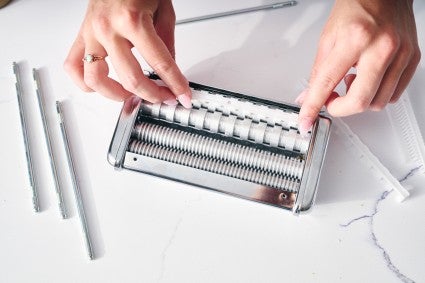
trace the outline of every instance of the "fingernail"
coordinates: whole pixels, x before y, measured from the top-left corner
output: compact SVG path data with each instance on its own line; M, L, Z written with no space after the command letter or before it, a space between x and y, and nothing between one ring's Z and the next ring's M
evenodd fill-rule
M175 99L170 99L162 102L167 105L174 106L178 104L178 101Z
M192 106L191 97L189 95L185 94L182 94L177 97L179 101L184 107L189 109L193 107Z
M306 89L302 91L295 100L295 103L299 105L303 105L302 104L304 101L304 99L307 93L307 89Z
M298 125L298 129L302 137L308 137L308 132L311 131L312 127L314 121L312 119L308 118L303 118L299 120Z

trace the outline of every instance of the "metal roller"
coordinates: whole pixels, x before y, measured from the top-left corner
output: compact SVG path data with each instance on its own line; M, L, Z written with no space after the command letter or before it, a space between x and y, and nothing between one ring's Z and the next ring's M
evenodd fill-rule
M298 192L299 180L292 178L258 170L231 163L218 161L218 160L185 152L171 148L135 140L130 143L129 150L131 152L155 158L207 171L240 179L284 190L288 192Z
M301 178L304 165L304 161L298 158L286 156L255 148L245 146L196 134L165 127L163 126L143 122L136 125L133 132L133 137L141 141L159 145L191 153L225 161L279 174L299 179Z

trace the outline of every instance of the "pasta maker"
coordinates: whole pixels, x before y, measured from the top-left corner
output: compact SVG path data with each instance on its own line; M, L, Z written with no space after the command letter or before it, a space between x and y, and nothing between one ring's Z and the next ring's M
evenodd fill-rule
M136 97L131 97L125 101L113 135L108 154L108 162L115 167L137 171L185 183L289 210L296 214L309 210L313 205L319 182L320 174L328 142L331 120L321 114L307 135L300 135L297 122L299 107L271 101L190 82L189 85L192 91L192 109L187 109L180 105L153 104ZM158 76L151 74L150 79L160 80Z

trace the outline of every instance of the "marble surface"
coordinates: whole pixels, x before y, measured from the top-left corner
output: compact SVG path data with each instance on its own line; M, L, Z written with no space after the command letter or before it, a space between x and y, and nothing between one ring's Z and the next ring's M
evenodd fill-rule
M400 182L410 188L411 197L399 204L395 192L382 185L370 168L364 166L359 157L347 148L344 137L332 132L315 207L310 214L296 217L286 211L204 190L194 187L132 172L116 171L106 162L106 154L121 106L96 94L87 94L78 90L63 71L62 63L84 16L86 1L45 0L41 1L14 0L0 12L0 190L0 282L379 282L425 282L425 175L405 162L385 112L356 115L343 119ZM314 58L316 43L333 1L300 1L296 7L249 14L178 26L176 30L177 61L189 80L279 101L292 102L302 88ZM71 219L61 220L59 212L42 131L42 126L30 77L30 68L39 68L47 97L48 120L53 126L54 152L63 166L65 160L54 110L54 100L63 99L70 126L71 145L75 152L78 173L97 259L90 262L86 254L66 167L61 166L60 173L63 179L65 200ZM35 213L32 209L11 66L13 61L19 61L23 69L25 101L28 111L31 144L35 149L34 160L38 179L41 213ZM175 0L175 6L178 18L182 18L272 2L256 0L238 1L213 1ZM422 87L425 80L425 64L423 59L408 89L421 132L425 136L425 98ZM420 44L425 51L425 2L414 1Z

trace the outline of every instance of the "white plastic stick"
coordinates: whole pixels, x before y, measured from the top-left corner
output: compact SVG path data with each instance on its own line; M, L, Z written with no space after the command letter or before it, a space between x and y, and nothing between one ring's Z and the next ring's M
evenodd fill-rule
M338 129L344 136L353 146L349 148L353 148L357 151L357 155L360 155L360 159L364 161L372 170L381 182L385 185L399 193L400 199L399 197L400 202L405 200L409 195L409 193L400 183L388 170L369 149L349 127L342 119L338 118L334 118L333 121L334 125L336 125Z
M420 172L425 173L425 149L424 140L422 136L409 98L407 94L405 94L394 104L389 104L386 108L390 121L396 133L398 133L399 143L405 154L405 161L413 164L413 166L419 167Z

